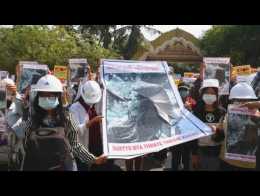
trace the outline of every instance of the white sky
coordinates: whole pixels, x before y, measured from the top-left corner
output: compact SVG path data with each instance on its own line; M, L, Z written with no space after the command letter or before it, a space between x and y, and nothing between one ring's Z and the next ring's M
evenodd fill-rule
M179 28L184 30L194 35L195 37L200 38L203 34L206 31L211 28L212 25L155 25L151 27L159 30L164 33L165 32L172 30L178 27ZM159 36L158 34L154 35L148 32L143 32L144 35L146 39L150 40L149 41L153 40Z

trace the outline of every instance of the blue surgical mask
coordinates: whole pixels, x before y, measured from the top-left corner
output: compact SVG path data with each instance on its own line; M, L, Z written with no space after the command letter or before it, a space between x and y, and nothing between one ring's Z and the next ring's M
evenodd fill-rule
M48 110L53 109L57 107L59 103L59 101L57 97L39 97L39 100L38 105L43 109Z

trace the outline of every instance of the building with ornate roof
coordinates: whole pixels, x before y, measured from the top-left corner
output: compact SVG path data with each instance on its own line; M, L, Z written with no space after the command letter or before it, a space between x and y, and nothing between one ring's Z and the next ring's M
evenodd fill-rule
M191 34L183 30L177 28L173 30L162 34L156 39L150 42L147 40L145 40L134 55L132 59L139 60L158 60L167 61L169 65L178 65L182 64L189 65L198 65L202 62L203 58L202 54L199 47L199 40Z

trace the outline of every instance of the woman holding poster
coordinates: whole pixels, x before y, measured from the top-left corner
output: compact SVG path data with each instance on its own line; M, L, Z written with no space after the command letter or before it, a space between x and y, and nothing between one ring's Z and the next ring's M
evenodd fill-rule
M255 161L251 157L255 156L256 146L257 133L259 128L259 118L257 118L256 111L245 110L245 107L251 108L251 105L247 103L253 100L257 100L257 98L252 87L243 81L242 83L239 83L232 88L230 93L229 100L232 102L229 105L228 113L225 117L223 125L226 136L225 141L222 145L221 154L220 158L222 159L221 164L221 170L228 171L254 170L256 166Z
M33 107L35 112L31 115L27 121L24 121L18 125L20 128L25 130L25 151L26 151L22 168L24 170L44 171L49 170L60 170L73 171L77 170L74 160L74 156L78 158L87 165L92 164L101 164L106 161L106 157L102 155L100 156L95 156L88 151L78 140L78 125L71 114L64 109L62 104L63 88L61 82L54 76L50 75L46 75L38 81L34 89L36 95L33 101Z
M212 125L212 123L219 123L224 114L225 111L219 108L218 101L218 94L219 84L218 80L214 79L205 79L200 90L200 95L201 97L194 109L194 113L198 118L204 122L209 124L212 128L215 133L214 135L205 137L200 139L193 142L192 155L192 161L194 167L200 170L219 170L219 157L221 145L220 144L224 137L223 131L215 126L217 125Z

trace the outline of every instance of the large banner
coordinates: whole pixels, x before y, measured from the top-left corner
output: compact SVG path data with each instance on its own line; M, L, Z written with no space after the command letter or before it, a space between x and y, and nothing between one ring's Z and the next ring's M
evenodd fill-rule
M32 85L36 84L39 79L43 76L47 74L48 74L48 67L47 65L35 64L21 64L20 67L20 72L19 72L17 77L18 81L18 91L19 93L23 93L23 91L28 85Z
M216 58L208 57L207 58L203 58L203 61L205 65L204 75L204 79L219 79L220 89L219 93L222 94L229 94L229 90L230 74L231 65L230 62L230 58L224 58L220 57Z
M260 113L255 110L249 110L246 108L240 108L235 105L230 105L228 109L228 119L227 123L228 123L227 127L226 150L225 156L227 159L247 161L250 162L255 162L256 158L255 155L257 148L257 138L258 132L260 128Z
M194 116L184 108L181 98L175 85L168 74L168 66L166 62L140 61L106 60L101 60L101 80L104 86L102 108L102 114L104 118L102 125L103 133L103 140L104 152L110 158L117 158L128 159L145 154L159 151L168 147L172 146L203 137L212 134L211 129Z
M87 59L69 59L69 82L72 84L77 83L83 78L87 75Z

